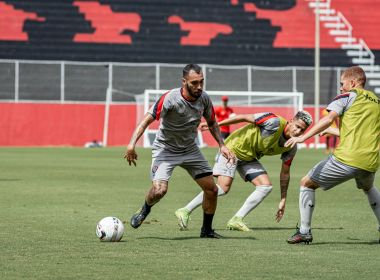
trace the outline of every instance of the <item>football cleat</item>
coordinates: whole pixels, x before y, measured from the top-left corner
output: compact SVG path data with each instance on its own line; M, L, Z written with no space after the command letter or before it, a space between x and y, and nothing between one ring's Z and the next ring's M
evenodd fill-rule
M138 211L131 217L130 224L133 228L138 228L143 222L148 215L149 213L145 212L142 208Z
M250 231L250 230L247 225L243 222L243 218L242 217L234 216L234 217L230 219L227 223L227 228L231 230L235 230L247 232Z
M213 238L220 239L224 237L222 236L214 231L215 230L206 230L203 228L201 229L200 238Z
M297 226L296 231L291 237L287 239L287 243L290 244L296 244L304 242L306 244L308 244L312 242L313 241L313 237L310 229L308 233L304 234L301 233L299 228Z
M180 230L187 230L189 219L190 221L190 212L188 209L184 208L180 208L175 211L175 215L178 219L178 224L180 228Z

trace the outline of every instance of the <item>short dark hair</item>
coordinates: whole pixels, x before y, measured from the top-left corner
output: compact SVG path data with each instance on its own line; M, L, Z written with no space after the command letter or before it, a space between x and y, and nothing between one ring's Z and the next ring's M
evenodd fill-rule
M364 87L366 83L366 76L364 71L361 67L357 66L352 66L343 71L342 76L343 77L350 79L355 80L360 83L361 86Z
M192 70L198 74L200 74L202 72L202 68L199 65L195 64L189 64L185 66L183 70L183 78L187 77L188 76L190 71Z

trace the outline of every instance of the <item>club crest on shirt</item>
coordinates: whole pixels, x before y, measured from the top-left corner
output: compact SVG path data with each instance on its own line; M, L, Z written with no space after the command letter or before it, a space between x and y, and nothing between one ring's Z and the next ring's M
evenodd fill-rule
M152 172L153 174L157 171L158 167L157 165L156 165L152 167Z

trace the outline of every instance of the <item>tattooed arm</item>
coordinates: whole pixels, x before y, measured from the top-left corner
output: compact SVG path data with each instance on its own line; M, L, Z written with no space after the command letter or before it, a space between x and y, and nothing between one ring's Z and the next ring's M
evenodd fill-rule
M280 186L281 198L276 216L276 221L279 222L282 218L284 214L287 194L290 178L290 166L284 163L283 162L280 174Z
M220 148L220 151L223 156L228 159L228 162L233 163L235 163L236 159L235 156L225 145L221 135L218 123L215 121L211 122L209 122L208 125L210 132L215 140L216 140Z

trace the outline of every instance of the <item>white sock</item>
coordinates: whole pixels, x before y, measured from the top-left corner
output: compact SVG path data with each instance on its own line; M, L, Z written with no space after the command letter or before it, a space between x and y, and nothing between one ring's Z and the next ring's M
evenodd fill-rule
M374 186L372 188L367 191L369 192L365 192L367 195L369 203L378 221L379 225L379 232L380 230L380 193L378 189Z
M235 215L236 216L244 218L247 215L261 203L269 194L272 190L272 186L264 185L260 186L257 186L255 190L246 200L243 205L238 211Z
M314 208L315 204L315 190L301 186L300 188L299 201L299 205L301 220L300 233L304 234L308 233L311 227L311 221Z
M191 201L184 207L191 212L198 207L203 204L203 198L204 192L202 191ZM223 189L217 184L216 184L218 188L218 196L222 196L226 194L225 193Z

